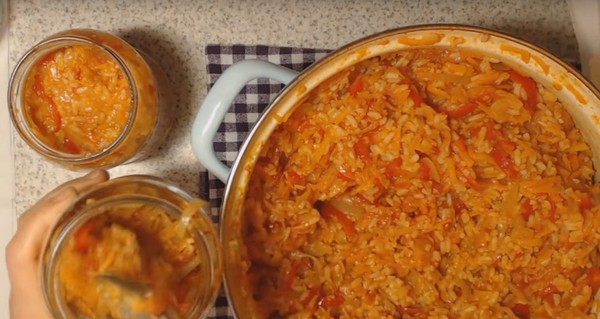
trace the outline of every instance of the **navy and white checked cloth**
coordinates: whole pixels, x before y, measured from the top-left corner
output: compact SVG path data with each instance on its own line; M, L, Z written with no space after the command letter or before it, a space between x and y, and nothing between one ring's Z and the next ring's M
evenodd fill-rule
M214 148L219 159L229 166L234 162L239 148L259 116L282 89L283 85L273 80L267 79L259 79L249 82L235 99L218 130L214 140ZM303 48L279 47L260 45L224 45L210 44L205 49L208 84L210 89L225 70L234 63L240 61L248 59L259 59L278 64L296 71L301 71L327 54L328 50ZM210 202L213 222L219 224L219 209L221 205L224 188L224 184L208 171L200 171L200 194ZM213 310L209 314L209 318L233 318L233 313L223 293L217 299Z

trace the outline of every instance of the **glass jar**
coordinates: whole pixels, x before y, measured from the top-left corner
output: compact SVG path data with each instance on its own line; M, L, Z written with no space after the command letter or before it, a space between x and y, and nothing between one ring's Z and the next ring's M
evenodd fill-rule
M9 105L11 119L18 132L28 145L47 159L72 169L108 168L142 159L150 155L165 138L172 124L172 93L165 75L155 62L120 38L107 32L87 29L73 29L52 35L39 43L27 52L16 65L9 83Z
M141 314L146 318L198 318L205 317L215 300L220 288L222 275L221 258L216 230L208 214L210 210L204 201L195 199L180 189L158 178L140 175L131 175L110 180L81 195L54 226L42 256L42 282L48 307L55 318L87 318L91 317L132 318ZM132 285L142 286L145 290L138 294Z

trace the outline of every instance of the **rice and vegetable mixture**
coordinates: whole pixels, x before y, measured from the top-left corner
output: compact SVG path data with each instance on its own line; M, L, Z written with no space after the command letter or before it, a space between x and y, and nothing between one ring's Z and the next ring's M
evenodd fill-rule
M246 197L244 239L248 260L246 267L248 283L262 316L272 318L595 318L600 310L600 301L595 296L600 286L599 226L600 188L593 183L592 153L557 97L529 77L494 59L455 49L416 49L369 59L337 74L310 94L289 119L272 134L256 163Z
M91 319L109 318L113 319L139 317L138 313L148 314L142 318L162 318L163 313L170 312L182 317L194 307L199 294L204 290L206 271L203 261L205 256L199 252L186 223L172 217L159 206L128 204L117 208L113 207L85 222L68 241L61 255L58 272L62 292L66 302L79 317ZM195 211L192 207L186 218L193 218ZM149 290L144 293L135 292L141 286ZM105 275L119 280L106 280Z

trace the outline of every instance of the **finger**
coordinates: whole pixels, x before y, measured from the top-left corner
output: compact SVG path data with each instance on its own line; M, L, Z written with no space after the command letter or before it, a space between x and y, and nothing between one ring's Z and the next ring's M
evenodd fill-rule
M94 171L82 177L66 183L60 186L43 198L29 210L23 214L19 220L17 231L7 248L7 258L16 259L17 264L25 260L35 260L38 256L51 228L61 216L77 198L78 194L87 190L92 186L109 179L106 171L101 170L99 171Z
M7 246L6 250L7 256L7 261L9 268L17 269L25 266L38 259L42 248L50 230L65 210L67 210L72 203L78 196L74 188L62 189L61 200L56 201L50 205L40 205L34 210L28 211L29 216L24 216L25 220L19 224L17 231ZM35 220L31 218L35 216Z
M65 197L71 196L69 189L75 191L76 195L81 193L87 190L93 186L108 179L108 173L103 170L98 170L90 172L86 175L76 179L72 180L61 185L56 188L41 199L18 219L18 228L25 227L30 223L34 223L37 219L42 218L38 215L44 215L48 208L54 206L56 202L63 201Z
M43 198L46 199L46 198L53 199L59 197L62 191L69 188L73 188L79 193L81 193L93 186L108 179L108 172L104 170L95 170L79 178L70 181L63 184L52 191L46 196Z

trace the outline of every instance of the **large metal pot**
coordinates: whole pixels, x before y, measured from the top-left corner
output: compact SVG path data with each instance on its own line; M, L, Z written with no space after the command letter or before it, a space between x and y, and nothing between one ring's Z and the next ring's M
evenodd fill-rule
M421 47L456 47L472 50L486 56L493 57L530 76L554 92L567 108L583 135L594 151L594 165L599 168L600 161L600 92L571 66L544 49L525 41L503 33L476 27L456 25L423 25L390 30L351 43L333 52L298 75L291 71L276 65L256 60L242 61L227 69L208 94L197 115L192 130L192 141L193 151L203 165L226 184L222 209L220 235L224 261L225 288L231 304L238 317L254 317L251 293L241 285L243 261L239 251L242 244L241 232L244 221L242 209L249 179L261 149L275 128L289 117L300 100L323 81L345 68L364 60L390 52ZM228 168L217 159L212 146L212 140L221 121L236 95L247 82L258 77L267 77L288 84L266 110L250 133L231 169Z

